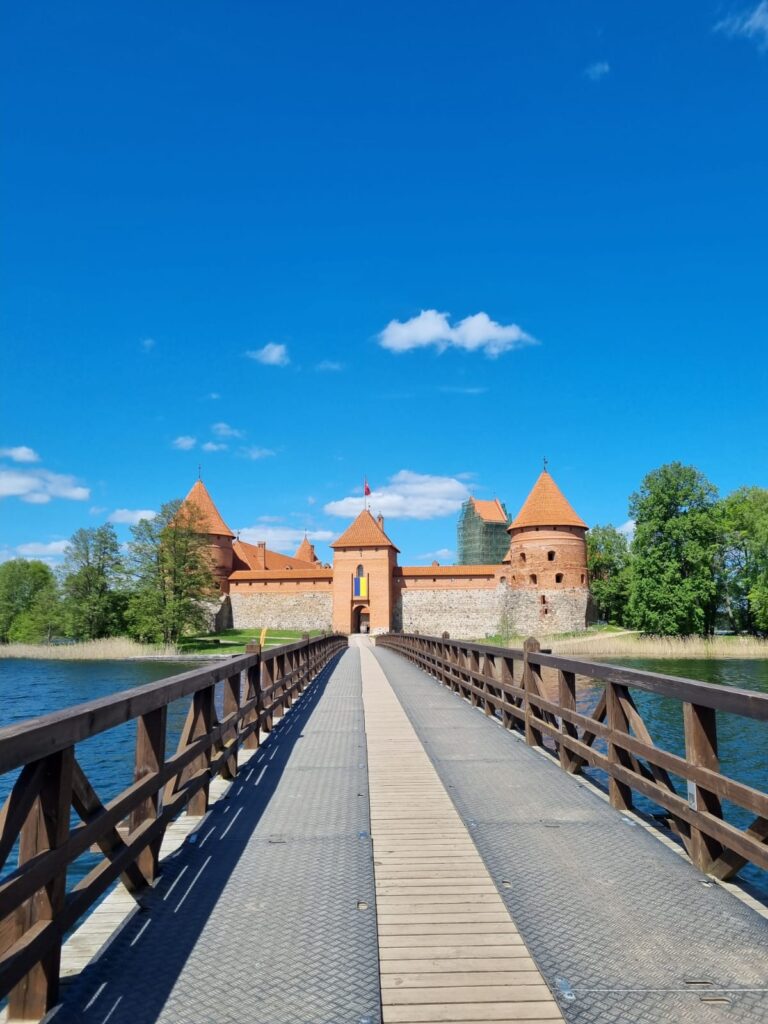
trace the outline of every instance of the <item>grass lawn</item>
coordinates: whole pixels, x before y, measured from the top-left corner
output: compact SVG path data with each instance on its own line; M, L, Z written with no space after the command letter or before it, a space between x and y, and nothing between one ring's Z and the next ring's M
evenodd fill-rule
M302 637L306 631L311 636L321 635L323 631L319 630L302 631L252 628L239 630L231 629L216 633L202 634L183 638L178 645L181 654L220 654L224 656L244 653L246 643L263 643L264 647L273 647L292 642ZM262 635L265 631L265 636L262 642Z

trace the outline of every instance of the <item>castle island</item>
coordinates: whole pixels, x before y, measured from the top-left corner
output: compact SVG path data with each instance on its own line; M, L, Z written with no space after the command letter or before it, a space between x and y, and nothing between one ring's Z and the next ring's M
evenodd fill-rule
M469 499L462 511L462 522L475 521L475 535L486 538L475 550L505 552L498 562L450 565L400 566L398 549L385 530L384 519L365 508L331 545L333 564L322 565L306 536L292 557L270 550L265 543L249 544L237 538L224 521L201 479L196 482L183 503L194 512L197 528L206 536L221 594L215 613L216 629L262 627L355 633L399 631L436 635L447 631L456 636L483 637L498 633L502 622L511 633L536 634L582 630L592 621L592 611L587 572L586 523L578 516L545 468L511 524L500 502Z

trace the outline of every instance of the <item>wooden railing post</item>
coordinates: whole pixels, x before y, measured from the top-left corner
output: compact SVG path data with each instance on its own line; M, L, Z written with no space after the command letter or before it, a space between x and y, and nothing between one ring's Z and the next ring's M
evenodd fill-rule
M138 782L147 776L158 773L164 765L166 743L167 705L162 706L140 717L137 721L134 773L134 781ZM131 833L145 822L157 818L160 805L160 790L158 789L135 808L130 817L129 826ZM149 884L157 875L159 855L162 838L161 835L139 854L136 863Z
M233 714L237 717L241 704L241 673L239 672L224 679L223 708L224 719ZM225 761L222 771L223 778L232 780L236 779L238 766L239 734L237 724L235 727L223 737L224 743L229 745L230 755Z
M632 769L630 756L620 745L620 734L627 734L629 730L628 718L620 699L621 686L607 681L605 685L607 720L610 731L608 746L608 757L609 765L614 764ZM609 767L609 799L612 806L620 810L631 810L633 806L632 790L630 786L616 779L611 775Z
M190 737L190 742L211 733L215 713L214 696L214 686L210 685L193 693L193 711L194 719ZM208 804L210 778L206 778L204 784L191 797L187 806L187 815L192 816L202 816L207 812ZM203 771L209 775L212 756L212 749L209 745L195 761L195 772Z
M523 676L525 731L525 741L530 746L542 746L542 732L535 727L533 709L529 697L532 692L535 697L537 692L536 688L533 668L529 661L529 654L539 652L541 646L535 637L528 637L524 642L523 648L524 656Z
M261 665L261 676L259 684L260 701L260 705L263 716L263 721L262 730L265 732L271 732L273 724L273 715L272 706L276 698L275 692L269 696L269 709L267 709L264 697L264 692L272 687L276 677L276 658L272 657L268 659L262 658Z
M567 711L576 711L576 678L575 673L566 671L558 670L558 692L560 708ZM580 770L581 760L576 754L568 750L561 740L559 744L559 759L562 769L569 773L575 773ZM578 731L576 726L561 716L560 725L561 736L578 739Z
M259 658L256 663L246 670L245 702L249 702L252 698L256 698L256 706L245 715L243 725L248 726L258 721L262 710L261 685L261 661ZM259 735L260 729L258 725L243 741L243 748L251 750L259 748ZM261 644L247 644L245 650L245 654L261 654Z
M69 836L74 760L74 748L70 747L46 758L41 789L20 832L19 843L19 862L20 866L48 850L52 850L63 844ZM61 940L60 936L54 946L9 993L8 1020L39 1020L54 1006L58 999ZM53 920L64 907L66 892L66 866L45 886L18 908L15 919L19 939L36 924Z
M713 709L689 703L683 703L686 760L692 765L706 768L714 772L719 772L716 713ZM690 828L691 841L689 853L694 864L702 871L708 872L723 852L722 845L691 823ZM688 781L688 803L694 811L708 813L722 819L722 806L717 796L693 782Z

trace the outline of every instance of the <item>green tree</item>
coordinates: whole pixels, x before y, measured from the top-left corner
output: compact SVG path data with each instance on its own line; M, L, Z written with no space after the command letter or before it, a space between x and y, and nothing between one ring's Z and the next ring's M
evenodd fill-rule
M36 560L12 559L0 565L0 642L7 642L14 622L19 616L29 611L33 605L38 594L43 590L50 587L55 588L55 576L47 564Z
M745 487L736 491L723 500L722 507L725 536L723 562L724 590L724 608L734 631L768 632L768 490L756 487Z
M66 610L72 633L79 639L94 639L119 633L124 628L119 612L120 606L119 589L123 579L123 568L118 541L113 527L109 523L99 527L78 530L72 537L65 554L62 585Z
M210 553L205 535L198 530L194 512L176 500L163 506L155 519L141 521L132 528L133 538L129 546L128 565L132 580L132 589L128 604L127 617L131 634L144 641L175 643L186 633L204 628L208 617L203 603L218 596L219 591L215 581Z
M714 628L720 592L722 540L721 516L716 489L697 468L673 462L651 472L644 478L639 491L630 496L629 512L635 523L627 614L629 622L643 632L662 635L709 634Z
M587 550L590 587L600 618L619 625L625 624L626 608L629 595L630 571L630 551L627 537L611 525L604 526L596 525L587 533Z
M17 615L13 622L9 631L10 642L29 643L50 643L52 639L63 631L65 624L65 611L54 579L50 583L38 591L29 608Z

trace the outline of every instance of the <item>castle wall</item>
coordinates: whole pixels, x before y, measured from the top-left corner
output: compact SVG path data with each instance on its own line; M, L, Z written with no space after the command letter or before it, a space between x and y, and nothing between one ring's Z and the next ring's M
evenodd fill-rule
M332 596L330 589L313 591L293 588L282 593L269 589L251 594L235 593L230 594L233 629L260 628L331 631L332 618Z
M402 589L395 605L393 628L409 633L416 632L428 635L441 635L445 630L454 638L481 640L489 636L509 634L540 636L551 633L583 630L590 620L591 609L589 592L579 588L573 588L542 591L518 591L503 585L450 587L444 585L435 589L409 587Z

